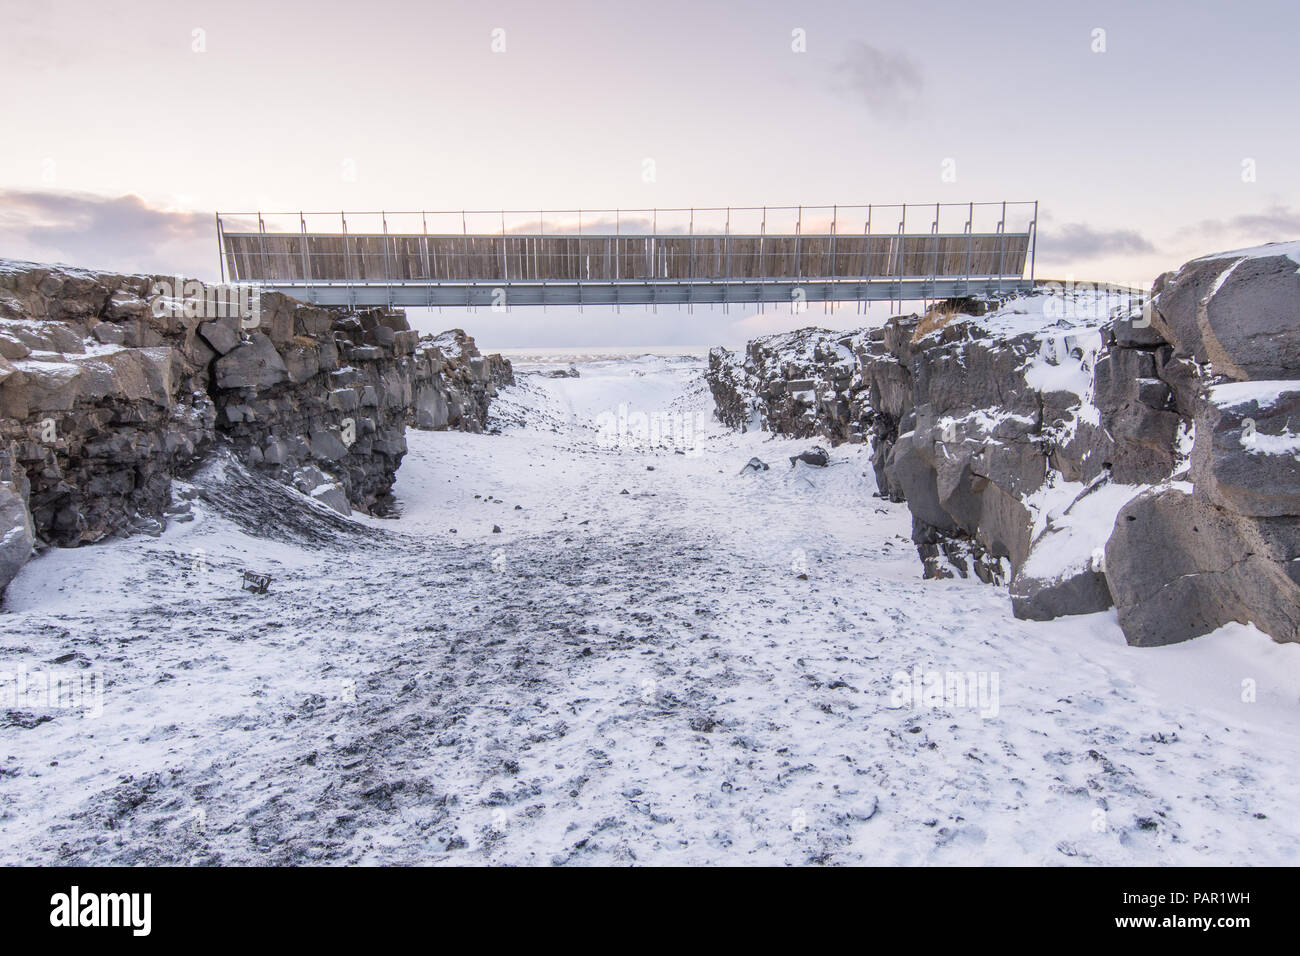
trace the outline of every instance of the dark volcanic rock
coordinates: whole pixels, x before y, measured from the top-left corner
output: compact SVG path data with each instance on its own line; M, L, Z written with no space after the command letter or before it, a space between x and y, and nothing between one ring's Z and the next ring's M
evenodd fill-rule
M868 422L865 418L867 381L861 376L856 351L870 346L861 333L836 333L820 329L806 329L750 341L743 356L721 348L711 349L706 376L715 399L716 414L723 423L740 430L766 430L795 437L825 437L833 444L863 441Z
M191 469L216 445L227 445L249 466L301 490L337 511L359 509L382 514L390 505L395 472L406 449L404 431L417 396L442 395L447 413L428 426L482 430L490 398L498 385L512 380L508 361L480 355L469 337L457 329L421 347L403 313L377 309L353 314L310 306L278 294L262 295L256 307L241 312L218 308L220 290L187 281L184 296L174 293L171 277L125 276L0 261L0 525L0 591L8 583L35 542L69 546L140 531L158 533L175 510L171 500L172 477Z
M1250 519L1217 507L1178 487L1164 487L1143 494L1121 509L1105 551L1106 576L1128 643L1141 646L1170 644L1208 633L1229 622L1252 623L1279 641L1300 641L1300 575L1296 572L1300 551L1300 523L1293 518Z
M12 579L31 556L35 539L32 530L30 517L21 493L15 490L7 483L0 483L0 581L6 584Z
M410 425L422 429L482 432L486 426L489 402L499 388L514 383L512 364L499 355L483 356L463 330L455 329L434 337L426 336L419 339L414 349Z
M1199 364L1209 363L1215 373L1236 380L1294 379L1300 375L1300 243L1281 243L1254 249L1216 254L1191 261L1166 281L1156 300L1152 325L1183 355L1192 357Z
M1300 380L1288 382L1226 384L1210 389L1196 418L1195 443L1192 454L1192 476L1197 492L1212 503L1244 515L1264 517L1291 515L1300 520Z
M880 495L908 505L924 577L974 574L984 581L1009 581L1016 616L1038 619L1103 610L1114 602L1130 643L1156 644L1188 639L1231 621L1251 621L1279 641L1297 640L1295 583L1300 578L1300 242L1204 257L1156 280L1153 304L1083 291L1045 288L997 307L892 319L882 328L841 334L814 329L756 340L740 355L714 350L707 374L721 420L735 427L760 427L794 437L825 435L835 442L858 430L872 441L871 461Z
M1010 585L1013 614L1022 619L1046 620L1062 616L1103 611L1113 605L1104 569L1104 544L1115 511L1133 492L1131 488L1113 483L1103 474L1088 486L1061 511L1048 517L1042 531L1033 542L1030 558L1018 570Z
M250 388L255 390L268 388L288 380L288 371L284 360L266 335L256 330L249 334L248 339L235 347L215 363L215 384L220 389Z
M1094 370L1094 402L1100 411L1108 441L1106 457L1114 480L1125 483L1148 483L1160 480L1172 473L1175 464L1177 434L1184 420L1172 405L1173 389L1157 375L1157 356L1154 351L1136 348L1110 347L1098 356Z
M825 449L819 446L815 446L811 449L789 458L792 468L796 463L800 462L817 467L827 467L829 463L829 455Z
M1011 581L1010 590L1013 612L1017 618L1032 620L1049 620L1063 616L1093 613L1106 610L1113 605L1105 574L1087 569L1056 579L1045 580L1022 574Z

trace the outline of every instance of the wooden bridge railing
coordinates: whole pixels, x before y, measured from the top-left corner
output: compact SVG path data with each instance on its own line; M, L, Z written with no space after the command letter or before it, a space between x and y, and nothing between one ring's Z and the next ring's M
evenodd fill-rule
M1032 238L1028 233L885 235L698 235L694 236L534 235L346 235L250 233L223 235L226 276L235 281L302 282L582 282L726 280L873 279L941 277L1021 277L1024 272Z
M514 304L720 302L942 297L1032 284L1037 220L1037 202L876 206L722 207L699 209L240 214L216 214L223 281L250 282L329 304L373 302L437 305L507 301ZM369 220L370 229L353 230L356 220ZM322 218L328 229L309 228Z

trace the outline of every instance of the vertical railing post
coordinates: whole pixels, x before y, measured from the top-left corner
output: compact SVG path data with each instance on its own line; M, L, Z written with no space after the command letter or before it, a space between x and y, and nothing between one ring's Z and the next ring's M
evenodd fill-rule
M840 272L836 255L837 240L838 208L836 204L833 209L831 229L830 250L830 265L829 274L832 279L837 278Z
M906 228L905 224L907 207L905 202L901 210L896 266L894 270L896 281L894 289L896 294L894 298L901 314L901 285L906 264L906 249L905 245Z
M1037 231L1038 201L1034 201L1034 213L1031 225L1030 273L1030 283L1032 289L1035 279L1035 269L1036 247Z
M219 212L214 213L216 222L221 280L223 286L226 282L226 264L222 222ZM234 281L234 275L231 280Z
M933 238L934 247L934 251L930 276L932 292L937 281L937 273L939 269L939 247L940 243L939 234L939 230L941 211L941 204L936 202L935 218L932 224L931 234Z
M732 260L730 238L730 219L731 207L727 206L724 230L725 281L730 284L733 280L732 273ZM724 285L723 293L725 300L727 292L727 286ZM724 302L724 313L727 308L726 302Z
M694 212L693 207L689 211L688 242L688 281L693 283L695 277L694 270L694 260L695 262L693 228ZM688 285L688 300L690 297L690 288Z
M865 284L871 277L871 249L873 204L869 204L867 217L864 229L864 245L862 269L862 277L864 284L863 292L865 293Z
M267 266L265 247L265 229L262 215L259 210L257 214L258 219L259 241L259 256L261 267L261 277L264 282L270 278Z
M433 278L431 260L429 249L429 239L427 229L427 214L422 209L421 213L422 221L422 259L424 278L428 285L429 294L426 298L428 302L432 302L432 282Z
M300 209L300 235L302 246L301 251L302 255L303 275L304 283L308 291L309 299L314 300L313 289L311 281L311 274L309 256L307 249L308 243L307 232L304 213Z
M796 279L802 279L802 265L800 256L802 213L802 204L798 208L795 239L795 251Z
M353 279L354 274L348 244L348 231L345 212L341 211L340 215L343 240L345 264L345 275L348 305L352 305L354 300Z
M970 268L973 240L973 201L968 205L968 218L964 230L966 237L966 251L964 277L964 293L969 296L970 288Z
M461 268L461 277L465 284L466 294L466 308L470 307L472 303L472 283L470 277L470 255L468 238L466 210L462 209L462 246L461 257L463 261Z
M652 241L653 275L656 279L661 278L668 278L668 270L667 255L662 255L657 228L657 207L653 207L652 212Z
M582 229L583 209L577 209L577 236L574 269L577 302L579 314L583 314L582 282L583 278L590 278L590 273L587 256L584 251L584 246L582 240Z
M999 246L998 287L998 295L1001 296L1003 287L1003 276L1005 272L1005 234L1006 212L1006 202L1002 201L1001 219L998 224Z
M385 265L385 278L387 285L388 308L392 309L394 305L393 296L393 271L392 260L396 256L390 257L389 244L389 238L386 220L386 213L381 209L381 223L383 235L383 241Z
M997 244L997 294L1002 295L1002 278L1006 273L1006 200L1002 204L1002 221L997 223L997 232L1001 234Z
M501 267L502 281L508 283L509 279L508 268L507 243L505 226L504 211L502 209L500 214L501 230Z

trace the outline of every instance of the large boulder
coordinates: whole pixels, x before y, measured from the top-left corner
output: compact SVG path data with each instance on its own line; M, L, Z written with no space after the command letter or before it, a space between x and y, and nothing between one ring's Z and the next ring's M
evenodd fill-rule
M1173 406L1173 389L1158 376L1157 352L1136 348L1112 347L1102 352L1095 362L1093 400L1104 423L1108 444L1105 457L1115 481L1124 483L1155 482L1168 477L1175 466L1177 435L1183 420Z
M1191 261L1165 282L1156 299L1151 325L1183 355L1190 356L1199 364L1209 363L1214 373L1239 381L1300 378L1300 241L1216 254Z
M1300 523L1293 518L1249 519L1209 503L1184 486L1167 485L1143 493L1121 508L1105 550L1105 575L1128 643L1139 646L1167 645L1206 634L1230 622L1251 623L1283 643L1300 640Z
M31 518L23 498L6 483L0 483L0 595L31 556L35 540Z
M253 331L245 341L215 362L216 385L222 389L250 388L263 389L286 381L289 376L285 362L268 336L259 331Z
M1042 531L1035 538L1028 557L1018 570L1009 587L1013 612L1017 618L1045 620L1067 615L1094 613L1111 607L1113 602L1104 572L1104 546L1114 524L1117 511L1140 491L1136 486L1113 483L1107 475L1103 475L1075 495L1063 508L1048 511Z
M982 331L957 322L942 329L948 337L911 345L914 386L914 431L892 467L886 462L885 475L891 490L899 492L925 527L917 546L929 545L934 532L955 529L993 558L1006 558L1014 569L1027 557L1033 520L1024 500L1044 482L1047 461L1038 435L1041 427L1040 393L1026 381L1027 357L1037 354L1040 345L1033 335L1019 335L1005 340L983 337L968 341L965 335Z
M205 323L199 327L199 333L216 352L221 355L227 354L239 345L241 340L240 325L240 318L234 314Z
M885 471L890 487L898 490L906 501L914 519L939 530L954 533L961 530L940 500L936 472L926 444L914 430L899 436L892 446L885 467Z
M1112 606L1112 600L1104 574L1088 565L1044 577L1023 568L1011 581L1009 590L1013 615L1020 619L1045 621L1064 616L1094 613L1105 610Z
M1215 504L1246 516L1300 516L1300 381L1264 381L1221 385L1210 389L1197 415L1191 474L1197 491Z

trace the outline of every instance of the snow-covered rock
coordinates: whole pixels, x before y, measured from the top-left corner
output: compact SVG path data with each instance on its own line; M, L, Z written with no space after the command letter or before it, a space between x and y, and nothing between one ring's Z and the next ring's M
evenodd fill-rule
M736 427L751 409L767 429L794 436L817 434L843 441L845 423L869 435L880 494L908 503L925 577L974 574L986 582L1009 583L1015 613L1032 618L1088 613L1121 603L1120 620L1133 643L1170 643L1213 631L1229 622L1254 623L1279 641L1300 640L1287 611L1300 571L1300 242L1203 257L1156 281L1151 305L1100 287L1044 286L1027 295L975 309L953 303L922 316L893 318L882 328L841 334L813 328L750 342L743 359L715 349L708 375L722 421ZM1250 573L1202 559L1206 539L1186 534L1134 533L1133 524L1165 530L1173 513L1192 522L1204 507L1207 526L1226 530L1210 546L1250 557ZM1178 615L1155 610L1189 587L1198 591ZM1169 491L1170 480L1186 484L1186 491Z
M711 349L707 375L719 420L739 430L764 430L796 437L823 437L835 443L863 441L866 381L862 377L858 353L866 345L865 332L834 333L827 330L809 328L752 340L741 355L722 348Z
M302 474L320 474L304 491L338 511L386 512L391 506L391 489L402 457L408 420L418 427L481 430L496 386L510 379L510 364L497 356L483 357L461 329L422 342L401 311L378 309L350 312L309 306L277 293L239 299L227 290L171 277L116 275L0 260L0 475L21 502L22 521L9 500L0 503L0 593L36 543L70 546L137 531L160 532L166 523L173 481L219 444L227 444L249 465L285 483L302 486Z
M1157 285L1158 293L1151 325L1181 354L1191 356L1198 363L1211 365L1215 374L1239 381L1300 378L1300 242L1287 242L1209 255L1189 262L1174 274L1166 274Z

